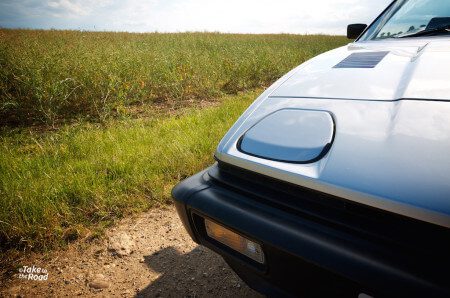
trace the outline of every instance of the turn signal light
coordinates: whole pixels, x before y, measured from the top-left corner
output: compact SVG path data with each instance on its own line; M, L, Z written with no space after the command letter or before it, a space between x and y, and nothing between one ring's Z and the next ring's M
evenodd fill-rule
M222 226L207 219L205 219L205 224L207 235L212 238L232 249L254 260L259 263L264 264L264 254L262 249L260 245Z

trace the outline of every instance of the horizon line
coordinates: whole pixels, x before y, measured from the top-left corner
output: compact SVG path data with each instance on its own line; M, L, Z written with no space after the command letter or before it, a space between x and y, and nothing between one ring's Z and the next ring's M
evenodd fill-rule
M118 33L141 34L191 34L195 33L212 34L218 34L241 35L290 35L313 36L313 35L320 36L345 36L345 34L316 33L311 33L305 32L306 33L273 32L262 33L260 32L248 32L216 31L200 30L170 31L160 31L156 30L152 31L137 31L115 30L111 30L103 29L105 30L89 29L80 29L46 28L42 28L20 27L6 27L0 26L0 30L12 30L35 31L64 31L75 32L98 33Z

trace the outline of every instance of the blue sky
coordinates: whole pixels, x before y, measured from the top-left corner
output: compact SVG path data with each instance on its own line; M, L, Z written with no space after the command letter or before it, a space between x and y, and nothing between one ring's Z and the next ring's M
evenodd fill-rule
M154 32L214 31L242 33L310 33L343 34L348 23L359 22L370 22L392 0L95 0L91 1L83 0L0 0L0 27L15 28L70 29L145 32Z

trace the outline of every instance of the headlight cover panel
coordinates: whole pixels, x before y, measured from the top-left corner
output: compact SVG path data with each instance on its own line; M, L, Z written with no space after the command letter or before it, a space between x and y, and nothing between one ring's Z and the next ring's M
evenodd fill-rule
M257 157L270 160L291 163L303 164L316 162L325 156L331 147L334 138L335 130L335 126L333 118L330 113L323 111L295 109L283 109L274 112L268 115L256 123L241 136L237 144L238 150L246 154Z

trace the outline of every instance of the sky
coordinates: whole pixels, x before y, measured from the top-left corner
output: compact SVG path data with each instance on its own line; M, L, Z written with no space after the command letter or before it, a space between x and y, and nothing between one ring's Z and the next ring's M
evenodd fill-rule
M9 28L65 29L106 31L154 32L215 31L229 33L278 33L311 34L315 33L332 34L344 34L348 23L370 23L392 0L90 0L0 0L0 27Z

